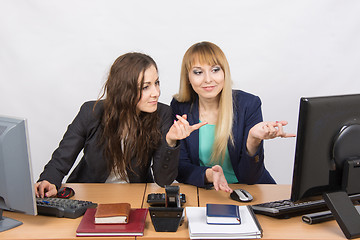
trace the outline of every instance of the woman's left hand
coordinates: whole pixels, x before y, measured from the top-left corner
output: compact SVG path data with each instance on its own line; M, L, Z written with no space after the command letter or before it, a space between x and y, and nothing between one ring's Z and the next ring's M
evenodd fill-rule
M274 122L261 122L257 124L250 129L247 141L247 149L250 155L256 154L255 153L262 140L271 139L278 137L284 138L295 137L297 136L295 134L291 134L284 132L283 126L287 125L289 123L286 121L278 121Z
M179 140L183 139L187 137L194 131L207 124L207 122L201 122L190 126L189 122L187 120L187 115L185 114L182 116L176 115L178 121L174 121L174 123L169 130L166 136L166 140L168 144L168 145L173 147L176 145L176 141Z
M248 135L261 140L270 139L272 139L277 137L286 138L291 137L295 137L296 135L295 134L291 134L284 132L283 126L287 125L289 123L286 121L278 121L274 122L261 122L251 128Z

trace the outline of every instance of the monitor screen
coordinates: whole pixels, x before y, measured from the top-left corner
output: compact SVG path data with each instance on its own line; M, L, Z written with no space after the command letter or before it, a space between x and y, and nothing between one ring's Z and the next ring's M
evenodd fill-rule
M14 211L32 215L36 215L37 212L33 178L32 173L32 167L30 159L27 125L26 120L17 118L0 116L0 197L0 232L21 225L19 221L9 218L3 217L3 210Z
M299 119L298 123L296 147L293 177L291 196L291 201L296 201L305 199L309 197L321 195L326 192L341 191L343 190L350 194L360 193L360 184L354 184L354 179L343 174L345 161L351 160L360 161L360 95L343 95L339 96L331 96L306 98L304 97L300 99ZM356 188L349 188L346 184L354 186Z

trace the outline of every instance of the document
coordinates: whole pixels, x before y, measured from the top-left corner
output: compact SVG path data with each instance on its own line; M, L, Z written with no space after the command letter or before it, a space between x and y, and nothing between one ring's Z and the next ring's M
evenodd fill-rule
M189 231L190 239L247 239L262 238L262 229L257 219L250 206L238 206L241 219L241 224L232 225L214 224L207 224L206 207L185 207L186 215L188 219L188 227Z

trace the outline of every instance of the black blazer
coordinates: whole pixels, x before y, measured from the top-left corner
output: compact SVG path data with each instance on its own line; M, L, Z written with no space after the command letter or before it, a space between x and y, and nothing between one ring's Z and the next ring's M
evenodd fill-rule
M104 183L111 172L107 169L107 164L103 154L103 146L99 146L98 141L101 131L101 117L103 113L103 105L101 101L96 106L93 112L95 101L91 101L83 104L79 112L73 121L68 127L58 147L54 152L51 159L44 168L38 181L47 180L51 183L55 184L57 188L60 188L64 176L68 174L81 150L83 150L83 155L80 161L68 178L67 182L76 183ZM153 152L149 159L151 160L145 168L135 167L136 159L132 159L134 173L129 170L127 172L130 183L142 183L155 181L158 185L162 186L170 184L175 180L178 172L178 163L180 148L178 144L175 148L169 147L165 139L165 136L172 124L172 109L167 105L158 102L158 107L157 111L160 118L159 127L162 134L162 140L157 150ZM152 168L153 175L150 168Z

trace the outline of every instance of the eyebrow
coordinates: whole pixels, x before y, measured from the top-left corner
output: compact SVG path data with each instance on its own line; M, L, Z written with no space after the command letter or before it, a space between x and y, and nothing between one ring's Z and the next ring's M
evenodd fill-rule
M145 83L145 80L143 84L150 84L152 82L150 81L146 81ZM155 81L155 82L159 80L159 76Z
M211 68L216 67L220 67L220 68L222 67L218 64L217 64L210 66ZM200 66L194 66L191 68L197 68L202 69L202 67Z

